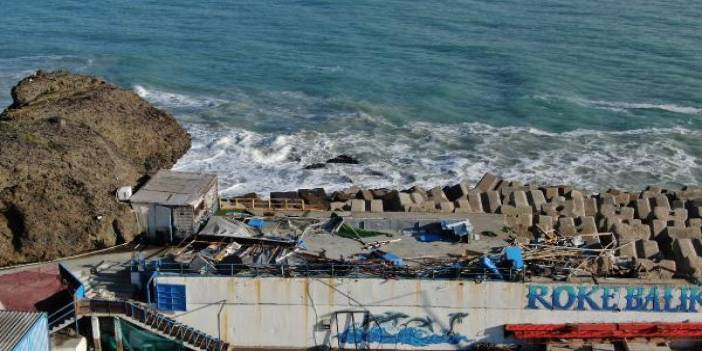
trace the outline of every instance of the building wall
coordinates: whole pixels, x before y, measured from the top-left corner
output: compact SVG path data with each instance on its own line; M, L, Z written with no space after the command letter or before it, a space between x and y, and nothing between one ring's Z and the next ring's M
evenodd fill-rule
M175 229L174 232L174 236L181 239L193 234L194 212L192 207L188 206L182 206L173 208L173 220Z
M449 350L464 348L474 342L506 342L502 326L507 323L661 322L702 321L702 293L699 288L683 285L642 285L637 282L626 285L614 281L612 285L572 284L532 284L526 283L423 280L344 279L338 278L255 278L158 276L156 284L182 284L186 286L186 312L177 312L173 315L181 321L221 338L237 347L257 347L266 348L285 347L306 348L321 345L337 347L341 341L346 348L365 347L377 349L416 349Z

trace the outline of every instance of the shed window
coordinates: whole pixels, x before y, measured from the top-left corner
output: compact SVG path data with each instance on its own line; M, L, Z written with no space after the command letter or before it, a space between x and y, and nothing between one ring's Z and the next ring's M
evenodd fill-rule
M166 311L186 311L186 291L184 285L166 284L157 284L156 287L158 309Z

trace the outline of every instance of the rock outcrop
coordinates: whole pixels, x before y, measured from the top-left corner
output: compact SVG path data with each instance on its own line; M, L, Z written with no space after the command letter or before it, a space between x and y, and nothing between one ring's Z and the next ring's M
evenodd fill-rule
M138 232L137 220L128 205L119 203L115 197L115 190L120 186L135 185L139 180L161 168L170 168L190 147L190 137L171 115L155 108L135 94L96 78L63 72L44 73L40 71L22 80L12 90L13 104L0 114L0 266L23 262L52 259L131 240Z

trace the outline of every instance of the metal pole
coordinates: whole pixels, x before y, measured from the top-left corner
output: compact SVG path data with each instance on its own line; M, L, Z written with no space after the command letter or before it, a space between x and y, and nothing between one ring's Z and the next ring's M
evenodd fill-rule
M93 340L94 350L97 351L102 351L101 345L100 328L99 321L98 317L95 316L91 316L91 329Z
M114 323L114 331L116 343L116 351L122 351L124 350L123 345L123 337L120 320L117 316L113 319Z

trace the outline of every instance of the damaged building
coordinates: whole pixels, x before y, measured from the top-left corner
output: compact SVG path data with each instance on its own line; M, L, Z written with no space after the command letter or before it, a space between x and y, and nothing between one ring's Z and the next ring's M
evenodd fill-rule
M219 205L217 177L211 174L172 171L168 170L162 170L157 173L129 199L136 213L140 226L151 242L172 242L181 240L195 233L207 219L217 210Z

